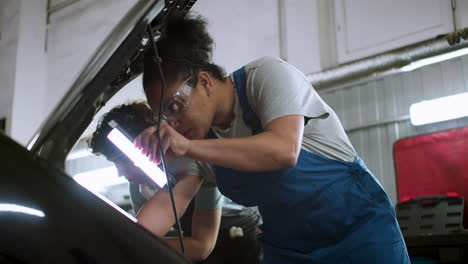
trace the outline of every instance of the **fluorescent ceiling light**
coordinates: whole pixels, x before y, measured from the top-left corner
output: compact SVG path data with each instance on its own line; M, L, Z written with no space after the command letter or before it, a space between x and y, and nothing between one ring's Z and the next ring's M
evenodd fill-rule
M0 204L0 212L11 212L27 214L40 217L45 217L45 215L42 211L35 209L34 209L27 207L14 204Z
M461 49L443 54L428 58L419 60L411 63L408 65L401 68L401 71L407 72L428 65L447 60L467 54L468 54L468 48L464 48L462 49Z
M160 187L162 188L167 184L167 179L165 174L155 163L151 162L147 156L142 154L140 150L136 148L132 142L124 135L120 132L118 128L113 128L107 137L115 145L133 162L135 166L139 167L148 177Z
M412 124L416 126L460 118L468 115L468 93L463 93L427 101L423 101L419 103L416 103L410 106L410 119Z

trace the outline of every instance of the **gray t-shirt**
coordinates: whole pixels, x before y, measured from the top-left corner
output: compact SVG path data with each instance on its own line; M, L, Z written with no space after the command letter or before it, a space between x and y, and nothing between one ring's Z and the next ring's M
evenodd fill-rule
M356 153L343 128L336 114L321 98L304 75L293 66L276 57L263 57L246 65L246 90L247 100L259 119L263 127L271 121L280 117L291 115L302 115L310 119L304 129L302 148L313 153L336 160L353 161L356 157ZM234 111L235 117L227 130L216 127L211 128L219 138L232 138L247 137L252 135L252 131L245 123L242 117L242 111L236 94Z

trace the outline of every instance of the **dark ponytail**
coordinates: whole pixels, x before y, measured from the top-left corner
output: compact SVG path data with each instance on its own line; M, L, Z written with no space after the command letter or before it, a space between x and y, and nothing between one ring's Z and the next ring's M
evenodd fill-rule
M187 79L188 77L197 75L201 71L209 72L215 78L221 80L225 77L225 71L219 66L212 63L212 55L214 43L206 28L207 24L206 20L200 16L194 16L190 14L185 14L187 15L174 17L167 21L161 32L161 36L157 43L158 52L163 61L162 68L165 79L170 82L174 81ZM162 80L155 60L155 54L152 45L148 45L148 48L145 53L144 60L143 85L146 90L153 82ZM196 78L194 78L193 82L196 82Z

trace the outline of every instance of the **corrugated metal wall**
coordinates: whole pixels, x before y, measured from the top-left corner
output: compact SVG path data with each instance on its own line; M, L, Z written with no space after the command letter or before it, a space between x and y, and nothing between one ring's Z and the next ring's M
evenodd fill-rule
M416 102L464 92L468 92L468 56L462 57L424 67L411 72L390 75L357 84L350 85L338 90L319 92L323 98L336 112L348 133L350 139L358 153L366 163L369 168L381 182L384 188L395 204L396 201L396 190L394 164L392 151L393 145L398 139L459 127L468 126L468 118L420 127L413 127L408 119L410 105Z

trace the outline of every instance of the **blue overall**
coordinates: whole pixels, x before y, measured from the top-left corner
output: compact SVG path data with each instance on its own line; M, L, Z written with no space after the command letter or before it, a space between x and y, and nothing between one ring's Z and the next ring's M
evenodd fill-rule
M213 166L219 189L223 194L237 203L247 206L258 206L264 222L261 227L262 233L259 238L263 246L265 264L310 263L402 264L410 263L404 241L397 222L392 204L378 182L359 157L353 162L335 160L301 149L297 165L293 168L257 173L250 173L217 166ZM256 134L261 132L258 119L247 100L245 88L246 80L244 67L234 73L235 85L244 120ZM210 132L209 139L215 136Z

